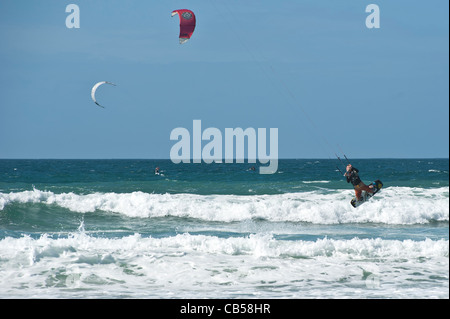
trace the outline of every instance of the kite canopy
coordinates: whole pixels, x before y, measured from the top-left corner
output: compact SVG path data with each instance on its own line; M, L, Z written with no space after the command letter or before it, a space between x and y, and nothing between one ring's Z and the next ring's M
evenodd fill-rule
M175 10L171 13L172 17L178 14L180 21L180 31L179 38L180 44L182 44L188 41L191 37L194 31L196 24L196 19L195 15L191 10L185 9L178 9L180 10Z
M104 81L100 82L99 82L94 85L91 91L91 97L92 99L95 103L96 104L101 107L104 108L104 106L100 105L96 100L95 94L98 87L104 84L109 84L115 86L116 86L115 84L110 82Z

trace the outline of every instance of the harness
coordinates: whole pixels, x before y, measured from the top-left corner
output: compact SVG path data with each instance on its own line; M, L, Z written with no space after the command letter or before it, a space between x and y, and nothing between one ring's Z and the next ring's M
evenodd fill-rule
M349 176L347 176L347 182L351 182L353 186L357 186L362 182L358 175L358 172L353 169L352 170Z

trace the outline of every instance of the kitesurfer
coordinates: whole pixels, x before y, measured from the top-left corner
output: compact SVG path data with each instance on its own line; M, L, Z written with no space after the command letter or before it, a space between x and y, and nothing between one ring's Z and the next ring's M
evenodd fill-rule
M361 180L358 174L359 170L355 168L350 164L348 164L346 168L346 172L345 175L347 179L348 184L349 183L351 182L354 187L357 200L359 201L363 200L362 199L361 195L363 190L370 193L374 193L374 191L373 187L365 185Z

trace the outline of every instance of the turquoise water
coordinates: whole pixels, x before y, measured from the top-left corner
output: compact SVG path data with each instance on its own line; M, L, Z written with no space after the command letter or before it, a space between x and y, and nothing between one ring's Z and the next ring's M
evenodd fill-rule
M354 193L335 166L343 168L337 160L280 160L277 174L261 175L249 168L254 164L174 164L168 160L0 160L0 298L15 297L74 298L87 297L136 298L449 298L449 163L448 159L370 159L352 160L352 164L359 169L362 180L368 183L376 179L383 180L384 188L373 199L356 209L349 205ZM155 175L154 167L160 167L162 175Z

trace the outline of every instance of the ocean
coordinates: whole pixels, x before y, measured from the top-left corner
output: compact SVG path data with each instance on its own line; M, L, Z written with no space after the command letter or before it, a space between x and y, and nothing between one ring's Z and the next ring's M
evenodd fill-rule
M277 174L261 175L250 169L253 164L174 164L169 160L7 160L0 160L0 298L154 298L158 299L187 298L263 299L292 298L449 298L449 159L354 159L351 163L359 169L362 180L367 183L380 178L385 187L369 201L355 209L349 204L355 192L335 166L342 164L336 159L300 159L280 160ZM160 167L161 175L154 174L155 167Z

